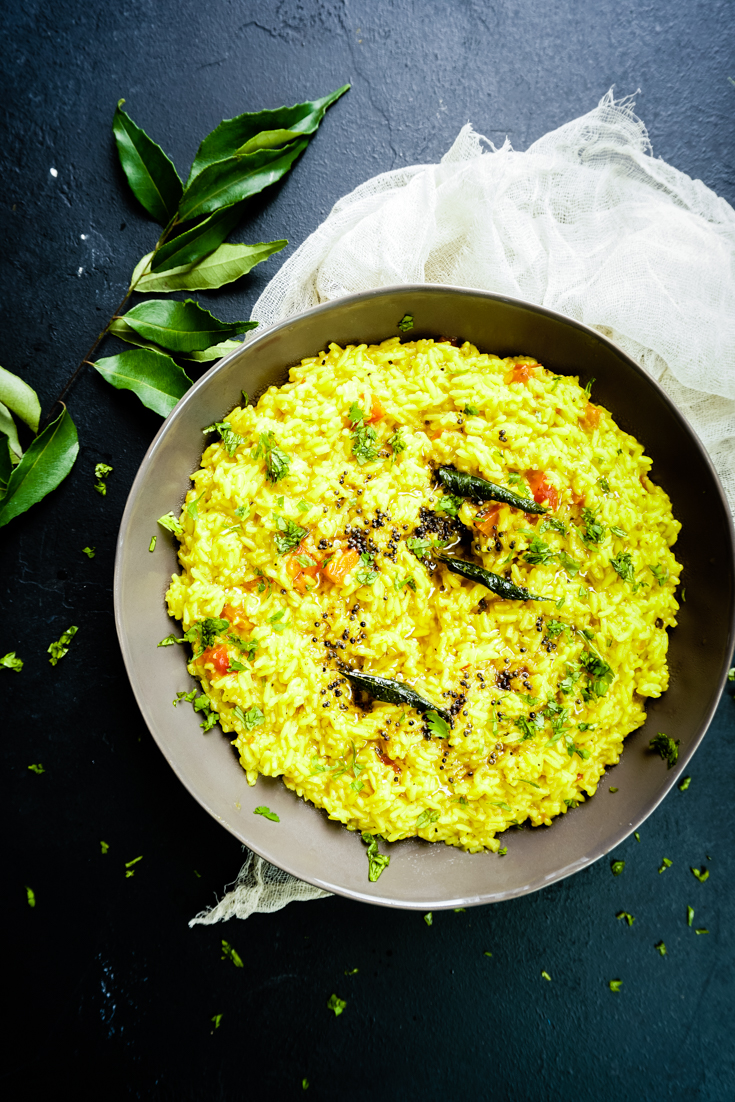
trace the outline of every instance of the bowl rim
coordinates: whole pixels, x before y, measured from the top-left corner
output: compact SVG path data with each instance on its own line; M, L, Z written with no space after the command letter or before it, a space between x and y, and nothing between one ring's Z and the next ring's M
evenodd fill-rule
M284 871L322 890L361 902L407 910L445 909L459 905L470 906L503 901L535 892L587 867L607 854L629 836L652 814L669 792L705 736L721 700L735 649L735 598L730 613L727 657L724 663L711 702L700 723L699 732L677 762L677 768L667 772L666 780L641 808L640 812L581 857L551 873L539 875L529 883L517 888L452 899L414 901L370 894L311 876L306 876L289 861L275 860L264 846L243 837L243 832L222 818L184 775L176 762L169 757L145 705L145 695L136 683L131 649L123 623L122 602L124 540L139 490L163 440L183 410L198 397L199 392L234 359L241 357L262 342L306 319L326 313L338 306L361 303L388 295L425 293L480 297L528 310L571 326L605 344L647 381L663 400L694 445L709 472L727 520L728 549L735 579L735 527L731 510L712 460L696 432L659 383L610 338L588 325L551 308L519 298L474 288L436 283L408 283L389 285L331 299L260 330L239 347L217 361L194 383L165 419L146 451L131 486L121 520L116 545L113 592L115 622L120 648L129 682L142 716L159 748L179 780L205 811L255 854Z

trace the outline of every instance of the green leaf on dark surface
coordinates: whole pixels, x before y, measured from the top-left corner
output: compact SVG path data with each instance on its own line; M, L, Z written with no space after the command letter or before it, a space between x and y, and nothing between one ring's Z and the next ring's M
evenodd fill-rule
M245 245L223 244L212 253L195 265L177 267L161 273L147 272L138 279L135 288L139 293L165 293L179 290L190 291L216 289L245 275L255 266L282 249L288 244L287 240L279 240L271 242ZM254 323L249 323L248 328L254 327Z
M217 210L229 207L260 192L277 181L288 172L296 158L302 153L308 144L308 139L300 139L282 148L258 150L252 153L238 153L205 167L187 186L180 204L180 217L183 222Z
M15 422L8 408L0 401L0 436L5 436L7 444L3 451L8 451L8 458L6 463L4 460L3 467L5 470L9 462L10 468L19 461L23 453L19 440Z
M183 185L173 164L164 152L121 108L125 100L121 99L118 103L113 120L113 131L122 167L134 194L144 208L157 220L163 224L167 224L176 213L183 190Z
M251 323L244 321L222 322L193 300L188 299L183 302L167 300L153 300L140 303L127 312L124 318L125 322L144 338L174 353L182 353L205 350L220 340L231 339L238 333L251 327Z
M213 213L197 224L164 244L152 255L151 264L151 271L165 271L176 267L194 264L215 250L224 240L240 219L242 215L242 209L239 204L224 210Z
M116 388L132 390L146 407L165 417L172 411L178 401L190 387L191 381L182 369L169 356L151 349L135 349L113 356L100 359L94 365L97 371Z
M5 490L15 464L19 461L17 456L11 449L8 440L4 441L0 440L0 499Z
M108 332L112 335L126 342L141 348L151 349L155 351L162 351L159 346L150 341L145 339L121 317L112 319L108 327Z
M60 416L33 440L19 464L14 468L8 480L6 491L0 500L0 527L27 510L59 485L72 468L79 449L76 427L65 407Z
M235 152L239 154L249 154L262 149L269 149L282 148L290 142L303 137L298 131L285 129L275 129L273 130L263 130L245 143Z
M244 113L232 119L223 120L201 143L191 168L187 186L208 166L232 156L260 135L273 135L274 131L288 130L302 136L313 134L321 122L327 109L349 89L351 85L347 84L325 97L285 107L251 113Z
M242 347L242 341L234 340L230 340L221 342L201 351L194 352L187 354L186 359L195 362L206 362L217 360ZM258 323L248 323L248 329L252 328Z
M0 367L0 402L27 424L35 434L38 430L41 412L40 404L36 393L30 386L17 376Z

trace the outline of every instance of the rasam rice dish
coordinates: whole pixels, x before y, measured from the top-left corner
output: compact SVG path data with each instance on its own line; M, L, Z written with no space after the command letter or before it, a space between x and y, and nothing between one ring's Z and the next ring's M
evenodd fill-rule
M499 849L498 835L513 823L545 824L593 794L606 765L619 761L625 737L645 721L644 702L667 689L667 629L676 623L679 566L671 551L679 529L665 491L649 480L650 458L573 377L555 376L530 357L482 355L472 344L395 339L372 346L331 347L290 370L290 382L267 390L254 407L245 403L214 427L180 517L169 522L179 535L181 574L173 577L167 596L170 615L180 620L193 652L188 671L201 682L203 694L188 693L207 729L218 722L233 738L250 785L262 774L275 776L342 824L392 840L417 836L474 851Z

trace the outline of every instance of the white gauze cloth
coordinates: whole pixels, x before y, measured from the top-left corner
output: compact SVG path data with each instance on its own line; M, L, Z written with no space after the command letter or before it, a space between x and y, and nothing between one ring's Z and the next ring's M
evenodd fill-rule
M520 154L507 142L498 150L467 123L439 164L410 166L376 176L338 201L325 221L277 272L256 303L251 316L263 329L321 303L374 288L403 283L443 283L481 289L532 301L565 314L606 334L660 383L689 421L708 450L735 512L735 210L703 184L653 157L646 127L634 114L631 97L615 102L611 89L595 109L541 138ZM250 855L235 886L214 909L194 920L207 922L281 907L293 899L316 898L325 895Z

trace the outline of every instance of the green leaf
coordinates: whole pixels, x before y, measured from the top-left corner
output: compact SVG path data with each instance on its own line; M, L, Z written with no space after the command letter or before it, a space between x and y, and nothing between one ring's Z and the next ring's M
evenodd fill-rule
M149 349L128 350L115 356L100 359L94 365L97 371L110 383L118 389L128 389L133 391L145 406L166 417L189 388L191 381L182 369L168 355Z
M183 353L205 350L221 339L230 339L250 326L248 321L222 322L191 299L183 301L154 300L140 303L127 312L124 321L145 339L173 352Z
M180 266L192 265L215 250L224 240L240 219L243 211L239 204L224 210L215 212L193 227L166 243L151 256L151 271L165 271Z
M285 129L300 135L309 135L315 132L322 120L327 109L349 89L351 85L347 84L326 97L286 107L252 113L244 113L232 119L224 120L202 141L191 168L187 186L209 165L232 156L247 145L251 140L264 133L268 134Z
M256 265L282 249L289 243L285 239L271 242L252 245L236 245L224 244L196 265L178 267L162 273L146 273L139 278L135 289L141 293L146 293L216 289L245 275ZM249 323L248 327L252 328L254 323Z
M249 154L262 149L282 148L290 142L301 137L300 133L294 130L282 129L264 130L249 140L236 151L237 154Z
M153 349L155 351L161 351L160 347L149 341L144 339L121 317L112 319L109 325L108 332L122 340L141 348Z
M10 412L4 404L0 401L0 434L6 437L9 450L9 458L13 464L19 461L23 454L22 448L19 441L16 425Z
M150 271L150 267L154 253L152 252L143 256L140 261L136 264L132 274L129 290L133 290L136 286L138 281L143 274Z
M144 208L157 220L163 224L167 224L176 213L182 195L183 187L174 165L163 151L121 108L125 100L121 99L118 103L113 120L113 131L122 167L134 194Z
M27 510L59 485L71 470L79 449L76 428L65 407L60 416L35 438L20 462L13 471L8 481L6 493L0 502L0 527Z
M189 353L185 358L191 361L202 362L206 362L219 359L227 355L231 352L241 347L243 342L236 340L230 340L221 342L201 351ZM252 328L258 323L248 323L248 328Z
M0 441L0 499L1 499L13 470L14 466L18 460L16 455L11 450L9 443Z
M17 376L0 367L0 401L29 426L34 433L38 432L41 410L40 404L36 393L30 386Z
M206 167L188 184L180 203L179 212L182 221L187 221L207 213L231 206L262 191L285 175L308 144L308 139L300 139L280 149L265 149L250 153L237 153L223 160L219 160Z

